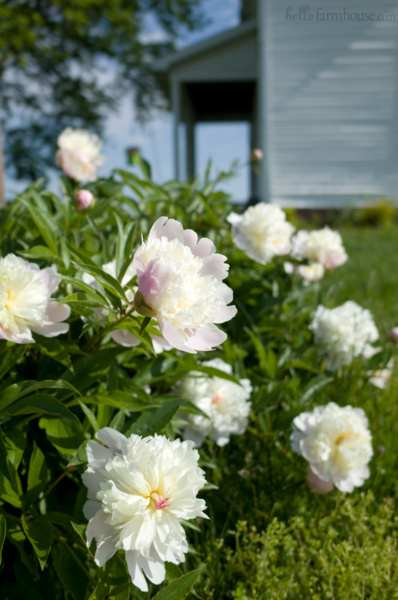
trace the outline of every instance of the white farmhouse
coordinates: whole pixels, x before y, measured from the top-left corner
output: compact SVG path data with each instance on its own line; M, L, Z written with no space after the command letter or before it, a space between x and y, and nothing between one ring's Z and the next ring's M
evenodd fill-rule
M263 149L264 158L260 164L261 177L252 176L251 197L284 206L307 207L339 207L348 203L359 204L381 196L398 198L398 0L249 0L243 0L241 23L236 27L172 54L154 64L155 73L170 101L174 119L174 147L176 176L180 175L179 124L185 123L187 176L193 177L195 169L195 125L200 122L247 120L251 125L251 147Z

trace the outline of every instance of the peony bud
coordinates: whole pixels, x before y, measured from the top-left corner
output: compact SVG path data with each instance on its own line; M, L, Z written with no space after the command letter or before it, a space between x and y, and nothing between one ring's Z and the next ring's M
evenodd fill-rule
M390 336L398 345L398 327L394 327L390 332Z
M79 212L87 209L93 206L94 202L94 197L92 193L88 190L82 189L84 190L80 190L76 193L75 197L77 204L76 208Z
M250 161L253 162L258 162L262 160L263 158L263 153L261 149L255 148L257 149L253 149L253 150L250 157Z
M315 475L311 468L307 468L306 479L309 488L311 492L320 494L324 495L332 491L334 486L332 481L326 481L322 480Z

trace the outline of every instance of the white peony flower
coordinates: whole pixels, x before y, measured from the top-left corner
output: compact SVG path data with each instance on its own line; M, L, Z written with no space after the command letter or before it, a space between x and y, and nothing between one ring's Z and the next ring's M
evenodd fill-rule
M134 434L127 438L112 428L103 428L97 432L96 437L104 446L90 440L87 445L88 468L82 476L83 483L88 487L88 498L83 510L89 522L86 533L88 546L96 539L97 544L95 561L100 567L120 549L125 551L128 569L134 585L143 591L149 590L144 575L153 583L159 585L165 578L165 561L177 564L184 561L184 555L188 550L186 535L180 522L199 517L208 517L202 512L206 509L205 501L195 497L206 482L203 471L198 467L199 454L193 447L192 442L170 441L166 437L157 435L144 438Z
M116 343L124 347L134 347L140 344L141 340L128 330L124 329L118 329L110 332L111 339ZM160 335L156 336L150 335L155 353L158 354L171 348ZM121 284L123 288L137 275L132 264L130 264L125 273L122 279ZM116 279L116 259L110 262L102 265L102 270ZM87 284L98 289L98 282L91 274L83 273L83 281ZM134 297L137 290L137 286L133 286L125 290L125 294L132 306L134 301ZM93 309L96 314L102 317L106 317L108 313L106 309ZM130 314L134 316L138 316L138 312L134 311Z
M292 239L292 256L297 259L301 260L306 259L317 263L321 263L326 269L333 269L340 266L345 263L348 257L343 246L341 237L339 233L330 229L329 227L324 227L322 230L310 231L300 230Z
M143 242L136 252L132 263L137 273L138 292L135 297L135 306L139 313L157 318L162 337L173 347L186 352L194 353L198 350L209 351L226 340L226 334L218 329L215 324L222 323L231 319L236 313L236 307L227 305L232 301L232 290L221 281L227 276L229 267L225 262L227 257L215 253L215 247L212 241L206 238L199 239L193 230L184 230L180 222L161 216L150 229L147 242Z
M370 311L361 307L353 301L349 301L334 309L328 309L321 305L316 309L309 327L313 331L315 343L324 345L323 351L326 355L326 367L330 370L335 370L344 365L350 364L355 357L362 356L369 357L374 349L370 344L378 339L379 335Z
M295 429L291 436L291 445L293 450L307 460L315 477L306 475L311 488L318 492L323 493L329 491L326 486L316 485L316 477L324 482L331 482L340 490L344 492L352 492L354 488L361 486L370 474L368 464L373 454L367 417L362 409L349 406L341 407L331 402L325 406L317 407L311 412L305 412L296 417L293 422Z
M87 130L67 128L60 134L57 141L59 148L56 154L56 164L71 178L79 182L86 181L88 182L97 180L97 169L101 166L105 159L105 157L99 154L102 143L98 136L90 134Z
M61 322L70 316L70 306L62 305L51 299L51 295L58 290L59 282L55 265L41 270L36 264L28 262L12 254L8 254L5 258L0 258L0 338L17 343L34 343L32 332L48 337L54 337L67 332L69 328L69 324Z
M203 416L184 413L181 413L181 417L188 421L183 433L185 439L192 440L196 446L200 446L206 436L210 435L219 447L229 443L231 434L238 435L244 433L247 427L250 408L251 404L248 400L253 390L249 380L245 379L240 380L240 385L218 377L213 377L194 371L176 384L175 391L180 395L189 400L206 414L209 418ZM213 367L232 375L232 367L220 359L214 359L203 363L204 366Z
M274 205L262 203L256 205L248 208L243 215L239 215L233 212L226 218L232 224L232 238L235 244L251 258L256 261L264 265L272 261L274 257L289 254L291 247L290 238L294 230L293 225L286 221L286 215L280 208Z

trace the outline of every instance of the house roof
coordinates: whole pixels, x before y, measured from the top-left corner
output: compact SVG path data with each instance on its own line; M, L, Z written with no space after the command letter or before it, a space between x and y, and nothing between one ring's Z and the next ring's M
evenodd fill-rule
M160 85L168 97L169 93L170 73L176 68L185 63L193 62L203 55L219 50L225 45L237 42L246 35L256 31L258 22L254 19L241 23L237 26L205 39L197 43L179 50L157 60L152 63L152 69Z
M168 72L173 66L196 57L202 53L207 52L238 39L246 34L256 30L257 26L256 20L249 20L237 26L205 39L197 43L179 50L153 62L152 69L156 73Z

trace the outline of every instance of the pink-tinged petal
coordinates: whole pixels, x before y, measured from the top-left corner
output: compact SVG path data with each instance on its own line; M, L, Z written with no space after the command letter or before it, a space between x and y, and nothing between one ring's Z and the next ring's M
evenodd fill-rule
M133 550L130 550L125 553L128 570L133 584L134 585L144 592L148 592L148 586L144 576L138 562L140 556L138 552Z
M158 319L159 327L163 337L170 346L177 349L190 353L197 353L186 342L185 338L182 335L177 328L173 327L170 322L165 319L159 317Z
M160 306L170 278L170 271L169 267L156 261L151 261L146 268L144 272L138 279L138 290L144 299L147 306L156 311Z
M71 309L67 304L59 304L55 301L50 301L47 307L47 320L53 323L58 323L65 320L70 317Z
M195 251L198 239L197 233L190 229L188 229L183 231L183 241L184 245L188 246L195 255Z
M213 350L215 346L221 344L227 339L227 335L219 329L214 325L210 324L195 330L193 330L187 342L188 346L196 350L204 351L208 351Z
M332 480L326 481L321 479L309 468L307 469L306 480L309 488L312 492L320 494L326 494L332 491L334 487Z
M58 274L57 268L54 264L50 267L48 267L41 270L41 274L44 283L48 291L49 295L50 295L57 291L61 280Z
M32 326L31 329L36 333L45 337L51 338L60 335L67 333L69 329L69 323L46 323L41 326Z
M200 258L204 258L212 254L214 254L215 250L216 249L214 244L210 239L206 238L201 238L196 246L194 253L194 255Z
M114 429L110 427L106 427L99 430L96 434L96 438L101 442L107 446L111 450L115 453L120 453L125 451L126 445L126 437L122 434Z
M232 319L237 313L237 308L234 306L225 306L220 308L214 320L215 323L223 323L228 321Z
M140 339L130 332L123 329L119 329L111 332L111 338L115 343L119 344L124 347L135 347L141 343Z
M159 354L165 350L171 350L171 346L168 343L163 337L150 334L150 336L152 340L153 346L155 353Z
M182 243L183 239L183 228L181 224L177 221L173 219L168 219L168 217L160 217L154 224L151 229L148 236L148 241L155 239L160 239L165 236L169 241L176 239L179 239Z
M229 269L229 265L225 261L227 260L226 257L220 254L213 254L203 260L203 266L201 270L201 275L203 276L212 275L220 281L227 277Z

